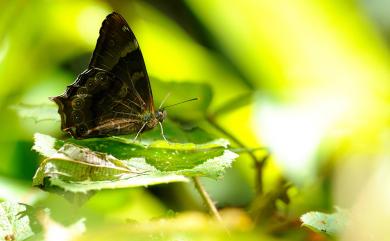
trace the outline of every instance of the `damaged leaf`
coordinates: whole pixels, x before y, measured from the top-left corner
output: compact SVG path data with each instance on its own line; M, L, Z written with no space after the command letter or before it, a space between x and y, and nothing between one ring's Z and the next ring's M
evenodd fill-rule
M71 139L63 141L43 134L36 134L33 149L46 157L39 167L33 179L33 185L46 190L53 188L60 189L71 192L85 192L109 188L121 188L153 185L163 183L188 181L187 177L200 176L215 178L221 177L226 169L238 155L226 149L228 142L221 139L203 144L184 143L170 143L163 141L155 141L149 144L142 144L123 137L115 137L79 140Z

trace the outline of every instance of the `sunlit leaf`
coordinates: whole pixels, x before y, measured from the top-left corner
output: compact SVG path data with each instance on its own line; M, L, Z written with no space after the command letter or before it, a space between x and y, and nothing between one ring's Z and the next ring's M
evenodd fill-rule
M41 221L43 225L43 234L40 234L37 240L53 241L62 240L74 240L80 236L86 231L85 223L85 218L82 218L76 222L68 226L65 226L55 221L48 215L42 215L40 222Z
M33 179L33 185L46 189L57 187L69 192L85 192L107 188L117 188L143 186L182 181L187 181L186 177L195 176L203 176L215 178L222 176L225 170L238 155L226 149L228 143L222 139L204 144L181 143L170 143L163 141L155 141L149 144L142 144L123 137L114 137L94 139L78 140L71 139L62 141L46 135L36 134L34 149L47 158L42 162Z
M334 236L339 234L345 229L347 222L347 212L343 210L337 210L337 212L330 214L319 212L309 212L301 216L301 221L303 222L302 226L306 226L314 231L319 233L323 233Z
M18 240L16 241L24 240L34 235L34 233L31 227L32 222L36 222L28 215L24 215L27 211L27 206L13 202L6 201L0 203L0 240Z

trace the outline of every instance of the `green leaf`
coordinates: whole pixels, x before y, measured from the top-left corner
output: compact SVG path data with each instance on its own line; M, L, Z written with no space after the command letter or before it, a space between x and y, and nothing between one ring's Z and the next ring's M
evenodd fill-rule
M183 124L181 125L168 119L162 123L164 131L164 134L170 142L187 143L194 143L199 144L212 141L216 139L216 137L206 132L202 129L198 127L187 124ZM161 140L162 138L161 132L160 128L155 128L146 132L143 132L139 139L144 143L150 143L156 140ZM127 140L131 140L135 138L135 134L130 135L123 135L119 137Z
M300 218L303 223L302 225L311 229L316 232L320 233L324 233L333 236L340 234L345 228L347 223L348 213L344 210L338 209L336 213L329 214L313 211L314 212L309 212L301 216Z
M125 137L111 137L80 140L70 139L64 141L45 135L36 133L35 142L33 149L47 158L40 165L33 179L33 185L48 190L56 188L71 192L85 192L109 188L121 188L153 185L163 183L189 181L186 177L197 176L203 176L215 178L221 177L226 169L238 155L226 149L228 142L221 139L204 144L180 143L170 143L163 141L154 141L149 144L142 144Z
M32 222L35 222L30 215L24 215L27 211L27 206L13 202L6 201L0 203L0 240L24 240L34 235L34 233L31 227Z

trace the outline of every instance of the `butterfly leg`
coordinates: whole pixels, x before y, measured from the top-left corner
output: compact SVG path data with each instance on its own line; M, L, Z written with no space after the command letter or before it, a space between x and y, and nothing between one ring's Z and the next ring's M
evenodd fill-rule
M137 138L142 131L146 125L148 123L145 122L137 133L134 139L133 138L133 142L135 142Z
M164 140L168 142L168 141L165 136L164 134L163 127L161 122L159 122L160 127L161 131L161 134L164 139Z

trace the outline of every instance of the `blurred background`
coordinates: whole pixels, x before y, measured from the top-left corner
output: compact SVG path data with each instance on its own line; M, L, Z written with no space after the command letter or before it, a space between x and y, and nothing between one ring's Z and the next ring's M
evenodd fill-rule
M31 180L41 158L31 150L35 131L61 137L60 122L21 119L11 107L16 104L48 104L48 97L62 93L87 66L96 42L101 23L107 14L115 10L123 15L134 32L142 49L157 105L165 95L153 83L153 79L164 82L189 82L208 85L213 94L204 117L196 119L196 124L218 136L230 139L234 147L244 146L248 148L268 147L272 154L262 168L256 160L265 154L257 153L256 159L243 152L222 180L202 180L219 208L239 210L248 219L242 224L245 230L257 230L255 225L264 221L284 219L284 228L270 228L282 240L317 240L317 236L299 227L298 216L313 210L332 212L336 206L350 210L354 218L341 236L341 240L366 240L373 233L384 240L390 236L387 226L390 220L390 134L389 130L390 98L390 2L383 0L305 1L301 0L285 1L246 0L242 1L203 0L129 1L36 1L14 0L0 2L0 131L0 199L42 204L51 208L54 216L64 219L66 202L60 197L49 195L31 187ZM84 212L115 223L125 219L140 221L163 216L170 210L177 212L206 210L190 184L168 184L146 189L117 190L100 192L85 205ZM266 195L271 196L270 201L263 201Z

